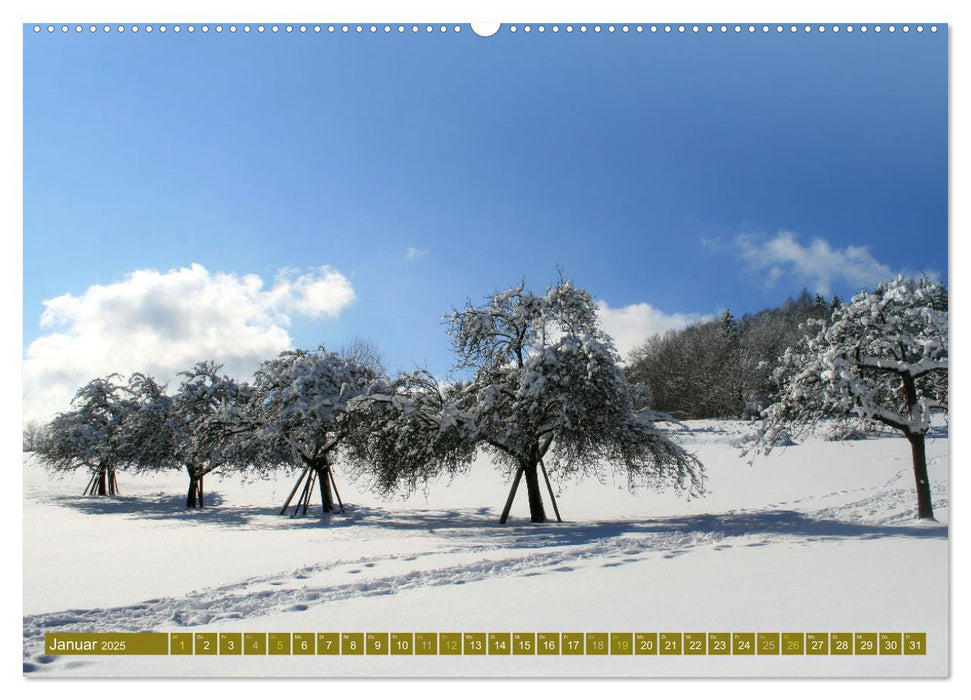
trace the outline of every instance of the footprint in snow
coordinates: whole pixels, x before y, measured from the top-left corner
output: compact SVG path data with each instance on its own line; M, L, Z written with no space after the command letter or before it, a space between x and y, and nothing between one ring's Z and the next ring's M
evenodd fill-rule
M38 657L37 656L36 661L43 664L49 664L57 660L57 656L47 655L42 655Z
M309 606L302 604L299 604L291 606L290 611L301 612L308 610Z
M349 574L356 574L361 573L361 570L359 569L353 569L348 571Z
M309 578L307 575L301 574L299 574L294 577L294 578L299 580L303 580Z
M31 673L37 671L40 667L32 663L27 662L23 662L23 673Z
M553 569L553 571L562 572L569 572L575 570L571 567L567 566L563 566Z
M374 567L376 565L373 563L369 562L364 564L365 567L370 568Z
M610 568L620 566L620 563L616 562L609 562L602 565L602 568Z

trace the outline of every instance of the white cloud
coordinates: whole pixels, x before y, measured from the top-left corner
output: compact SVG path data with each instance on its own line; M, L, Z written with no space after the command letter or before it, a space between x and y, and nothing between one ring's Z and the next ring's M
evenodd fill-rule
M719 236L708 237L710 236L701 236L700 241L703 248L710 251L717 252L722 250L726 247L723 241Z
M282 270L268 289L257 275L212 274L199 264L162 273L151 269L133 271L118 283L92 286L79 295L66 294L45 301L40 323L45 333L29 344L23 364L24 420L43 418L67 408L76 388L92 378L115 372L126 374L139 370L166 380L200 360L213 359L223 364L225 373L246 378L261 361L291 347L290 313L312 318L334 317L356 299L350 282L339 272L325 266L306 271Z
M645 302L637 303L614 309L601 300L597 302L601 324L605 332L611 336L620 355L625 358L629 352L646 341L651 336L671 330L676 330L708 317L699 314L685 313L668 314Z
M409 246L406 251L405 258L406 261L418 261L423 259L426 255L427 251L419 249L413 246Z
M747 234L737 236L735 240L743 259L749 266L752 273L762 275L767 286L773 286L783 277L789 277L820 294L829 295L835 283L844 283L854 288L871 287L892 278L895 273L889 266L876 260L867 247L851 245L841 249L834 248L826 241L820 238L813 238L807 246L799 242L797 234L789 232L779 232L774 238L768 238Z

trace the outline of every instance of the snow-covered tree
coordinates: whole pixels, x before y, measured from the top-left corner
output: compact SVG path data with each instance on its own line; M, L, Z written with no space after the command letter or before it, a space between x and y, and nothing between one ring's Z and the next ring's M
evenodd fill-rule
M236 454L221 432L222 418L246 400L249 387L219 372L220 366L212 361L203 361L178 375L183 378L176 393L170 396L152 378L136 374L131 388L140 408L129 422L128 432L136 446L137 462L142 468L170 468L185 469L189 479L186 508L205 507L204 477L216 470L238 468Z
M131 457L131 466L138 471L156 471L169 468L181 469L183 465L178 461L177 440L179 422L176 417L174 398L166 393L165 386L153 377L140 373L135 373L128 380L127 391L133 403L132 409L126 416L123 427L124 442Z
M766 453L787 434L796 436L814 428L823 419L833 419L840 430L877 423L902 432L910 443L917 491L918 518L934 518L926 461L925 440L934 412L948 412L948 316L946 287L928 279L913 280L902 277L857 295L850 302L835 309L829 322L819 321L806 327L811 332L802 342L786 351L775 374L780 387L779 400L767 409L757 445Z
M220 428L226 416L230 416L248 401L250 387L218 372L222 367L211 361L197 363L192 369L181 374L184 378L174 398L174 407L177 424L176 437L176 452L178 461L186 468L190 481L187 499L187 507L204 507L204 477L217 470L241 468L233 443L224 439Z
M46 439L48 426L42 422L34 420L25 423L23 429L23 452L34 452L40 449L44 440Z
M316 483L319 487L324 512L333 511L336 488L332 467L336 456L360 416L348 413L348 402L366 392L377 377L372 367L340 354L330 353L322 347L314 352L299 350L284 352L276 358L263 363L256 373L250 398L230 430L235 432L239 455L255 470L264 471L278 467L297 467L301 469L300 477L280 513L285 512L302 483L303 489L293 513L301 508L306 513Z
M438 475L464 472L471 464L476 454L476 433L472 417L459 408L460 394L465 384L443 384L427 371L420 370L410 373L403 373L393 381L378 379L366 393L349 403L349 410L358 417L357 429L348 436L348 452L355 478L381 493L403 492L411 493Z
M411 487L442 473L454 473L469 467L478 448L486 450L514 479L501 519L504 523L521 479L525 478L532 522L544 522L546 517L540 480L542 474L553 498L549 472L563 479L587 474L601 476L607 468L624 471L631 489L641 484L670 485L696 495L703 493L703 466L657 426L662 417L647 408L647 392L627 382L610 338L599 329L596 306L588 292L562 281L542 295L530 294L523 285L492 296L483 307L470 304L446 317L459 368L474 375L469 382L443 386L425 372L403 376L384 393L377 391L362 404L371 412L371 431L363 437L368 441L359 454L366 454L379 488Z
M83 494L118 495L116 471L130 461L132 457L124 428L127 419L134 408L134 403L118 380L118 375L113 374L106 377L94 379L79 389L72 401L72 409L56 416L50 423L46 437L38 446L37 453L43 462L55 471L72 471L82 467L87 468L91 475Z
M204 477L217 469L238 468L237 456L228 441L223 438L223 418L245 401L248 388L229 377L219 374L220 367L211 361L197 363L190 369L179 374L183 379L174 395L166 394L166 387L152 377L140 373L132 374L127 387L133 406L124 423L123 444L131 468L138 471L156 471L166 469L184 469L189 477L186 508L205 507Z

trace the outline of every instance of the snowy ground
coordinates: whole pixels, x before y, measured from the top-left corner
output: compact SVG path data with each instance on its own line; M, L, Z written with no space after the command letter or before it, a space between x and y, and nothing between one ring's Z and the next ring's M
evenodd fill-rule
M583 675L620 676L939 676L948 674L948 438L941 427L927 447L938 524L914 522L915 496L908 443L894 436L838 444L814 438L748 464L732 444L747 427L743 422L693 421L684 440L708 468L710 496L688 502L672 493L628 493L620 483L569 483L558 498L565 522L531 526L521 492L508 526L496 524L508 486L484 458L467 475L406 500L382 501L337 476L348 513L292 519L276 514L294 479L241 484L236 478L206 482L211 507L191 513L183 508L186 480L180 472L142 478L119 474L120 498L82 497L84 474L54 480L29 457L24 462L24 672L31 676L548 676ZM927 632L927 656L811 657L665 656L609 657L44 657L42 633L58 631L308 632L327 631L573 631L816 631Z

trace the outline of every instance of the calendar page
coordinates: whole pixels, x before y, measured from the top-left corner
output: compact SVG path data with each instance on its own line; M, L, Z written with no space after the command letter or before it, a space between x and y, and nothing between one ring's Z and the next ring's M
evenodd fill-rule
M948 24L944 23L353 22L109 21L73 19L23 24L23 674L28 677L943 677L949 674Z

